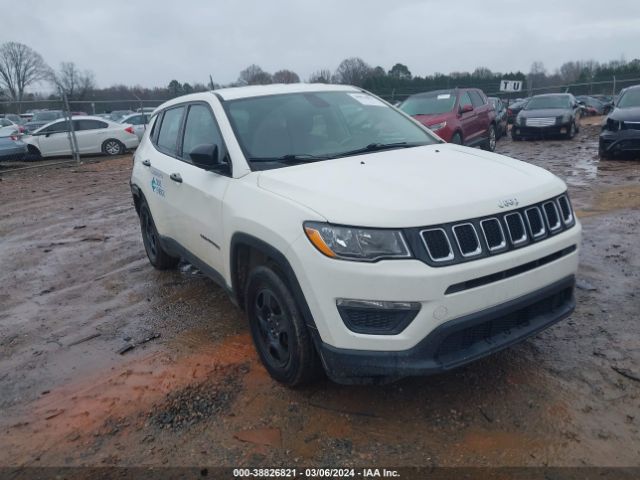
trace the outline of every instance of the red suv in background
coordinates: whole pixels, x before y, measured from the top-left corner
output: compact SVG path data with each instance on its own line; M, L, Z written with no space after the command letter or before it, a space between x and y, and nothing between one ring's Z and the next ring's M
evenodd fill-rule
M409 97L400 104L399 108L430 129L447 142L470 146L479 146L485 150L494 151L496 143L496 114L494 108L482 91L474 88L457 88L448 90L441 90L416 94Z

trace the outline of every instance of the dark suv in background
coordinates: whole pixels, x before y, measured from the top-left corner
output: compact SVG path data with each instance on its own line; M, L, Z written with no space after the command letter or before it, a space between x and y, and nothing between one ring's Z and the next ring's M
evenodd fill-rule
M400 104L399 108L430 129L447 142L470 146L479 146L486 150L493 151L496 145L497 131L495 109L481 90L472 88L458 88L446 90L440 90L412 95Z
M622 90L615 105L615 109L610 113L603 124L599 139L599 153L602 158L609 158L621 153L631 153L640 154L640 85L636 85Z

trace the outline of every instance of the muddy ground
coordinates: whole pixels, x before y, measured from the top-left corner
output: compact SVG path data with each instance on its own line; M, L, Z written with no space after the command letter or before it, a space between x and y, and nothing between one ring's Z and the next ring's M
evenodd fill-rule
M597 154L597 126L584 126L576 139L524 142L501 139L496 151L548 168L567 182L584 230L576 314L523 344L466 367L437 377L407 379L388 386L338 386L326 380L300 390L289 390L272 381L258 362L244 320L219 287L187 266L176 272L157 272L147 263L128 186L132 158L105 159L78 167L63 165L0 174L0 465L208 465L212 466L281 465L365 466L370 465L595 466L639 466L640 458L640 172L639 160L599 161Z

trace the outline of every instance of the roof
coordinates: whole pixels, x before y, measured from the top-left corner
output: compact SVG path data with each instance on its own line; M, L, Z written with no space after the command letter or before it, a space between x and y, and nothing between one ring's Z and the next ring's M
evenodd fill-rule
M212 92L219 95L225 100L231 100L243 98L270 95L307 92L330 91L356 91L361 90L357 87L346 85L340 85L317 83L313 84L303 83L297 83L293 84L274 84L224 88L215 90Z
M217 94L224 100L234 100L243 98L292 93L317 92L344 91L360 91L361 89L354 86L317 83L313 84L303 83L297 83L293 84L274 84L223 88L211 91L194 93L185 95L169 100L158 106L154 112L175 104L191 101L206 100L213 94Z
M538 94L533 96L536 97L551 97L566 96L570 96L573 94L569 93L548 93L546 94Z

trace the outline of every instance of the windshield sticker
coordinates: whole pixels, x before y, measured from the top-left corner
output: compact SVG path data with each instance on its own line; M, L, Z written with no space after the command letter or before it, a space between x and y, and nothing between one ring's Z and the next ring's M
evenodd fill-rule
M437 95L437 100L449 99L452 96L449 94L441 94Z
M161 197L165 198L165 190L163 186L162 178L161 177L153 176L152 180L151 181L151 185L152 191Z
M383 102L370 95L362 93L350 93L349 95L363 105L374 106L380 106L382 107L387 106Z

